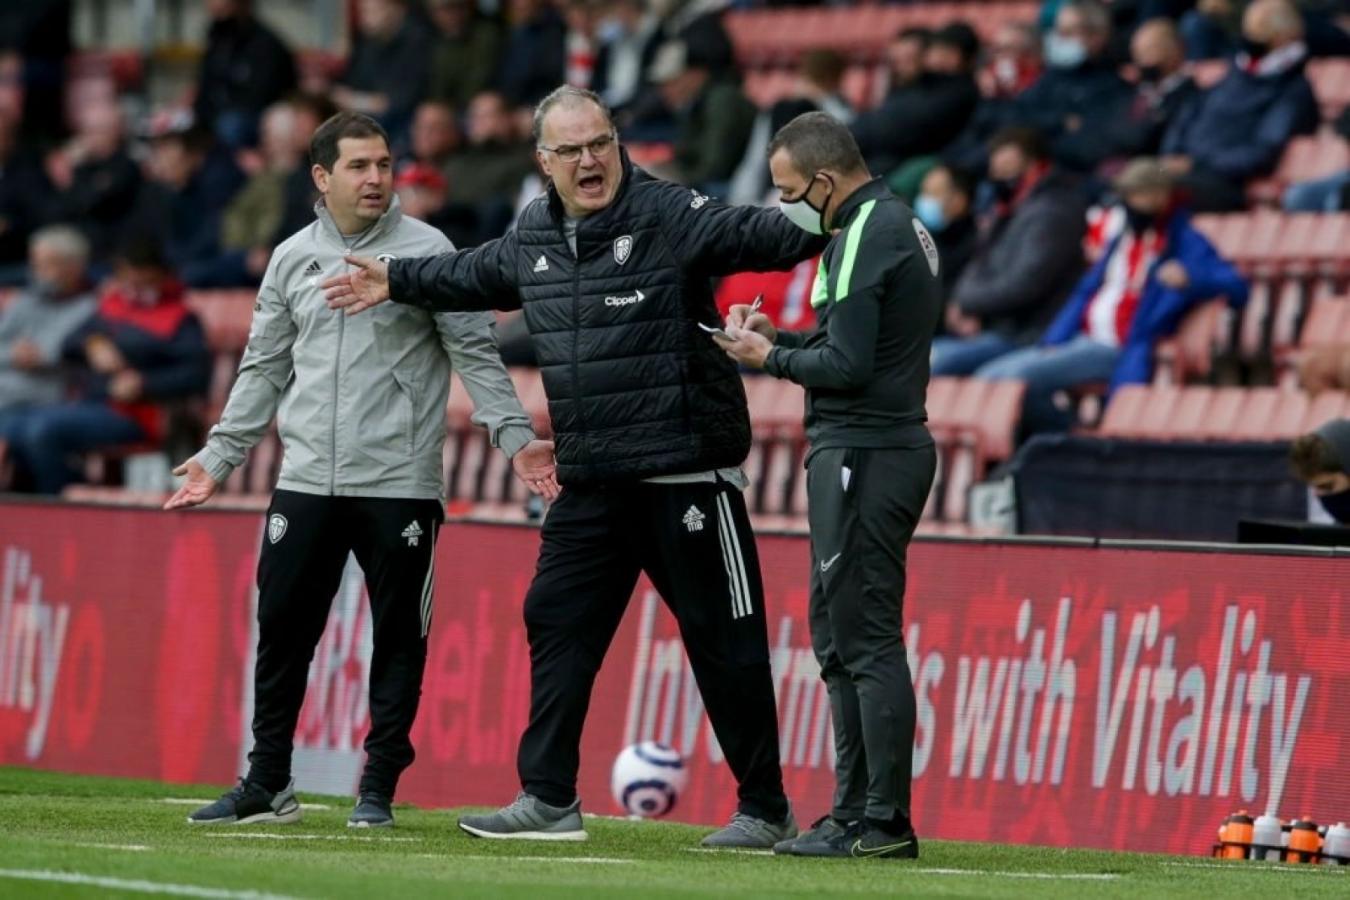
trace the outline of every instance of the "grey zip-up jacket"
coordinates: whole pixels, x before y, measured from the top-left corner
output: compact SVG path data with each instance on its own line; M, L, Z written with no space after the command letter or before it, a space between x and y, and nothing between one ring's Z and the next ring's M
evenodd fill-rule
M535 436L497 351L490 313L432 313L404 304L386 304L354 318L327 308L320 283L347 268L343 256L350 253L385 258L433 256L454 249L443 234L423 222L402 215L396 197L385 215L359 237L344 239L321 201L316 206L317 219L274 250L257 298L247 347L222 417L195 458L217 482L223 481L261 438L275 413L285 452L277 488L311 494L415 499L443 497L442 451L446 435L445 414L452 363L475 403L474 423L488 427L492 444L512 456Z

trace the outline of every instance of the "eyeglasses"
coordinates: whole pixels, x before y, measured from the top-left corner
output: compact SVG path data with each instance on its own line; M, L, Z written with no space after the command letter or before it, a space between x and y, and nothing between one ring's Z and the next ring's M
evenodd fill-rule
M584 151L588 150L593 158L601 159L607 156L613 149L616 143L616 136L612 132L583 145L562 145L551 147L540 144L540 149L554 153L562 163L572 164L579 162Z

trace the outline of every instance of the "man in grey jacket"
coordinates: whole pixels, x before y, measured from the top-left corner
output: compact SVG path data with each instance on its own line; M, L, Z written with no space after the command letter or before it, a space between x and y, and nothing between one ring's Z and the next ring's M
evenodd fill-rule
M452 363L475 402L474 422L488 426L493 444L511 457L516 472L534 492L555 497L552 443L537 440L496 351L489 314L432 314L412 307L388 305L377 316L349 319L326 308L320 282L344 266L343 257L356 251L386 259L440 254L453 248L440 231L401 214L392 186L389 140L374 119L344 112L323 123L311 141L312 174L321 195L315 221L276 248L259 292L246 351L224 412L203 450L175 470L187 480L165 506L169 510L205 503L261 436L276 413L285 454L259 558L258 642L250 771L231 792L188 817L191 824L294 822L301 817L290 772L293 735L305 692L308 667L321 634L349 552L354 553L366 576L373 617L367 760L349 827L392 826L391 802L399 777L415 757L409 736L419 699L431 617L435 542L442 518L444 418Z
M23 409L59 404L63 399L64 382L59 366L61 349L65 339L94 314L97 303L86 274L89 251L88 241L76 230L67 226L52 226L36 232L29 242L30 285L18 294L0 316L0 439L5 439L9 426L18 421Z

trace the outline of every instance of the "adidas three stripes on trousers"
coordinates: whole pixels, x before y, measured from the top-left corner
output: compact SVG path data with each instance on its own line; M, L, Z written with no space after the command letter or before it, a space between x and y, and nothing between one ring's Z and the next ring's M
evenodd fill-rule
M776 822L787 814L779 757L777 714L770 665L762 584L754 538L740 490L722 481L686 483L637 483L568 487L548 511L536 574L525 599L524 616L530 648L532 693L530 719L518 750L518 770L523 788L550 805L566 806L575 799L581 737L594 680L632 596L640 573L645 572L678 622L685 649L713 730L738 784L739 811ZM659 740L658 732L639 736Z

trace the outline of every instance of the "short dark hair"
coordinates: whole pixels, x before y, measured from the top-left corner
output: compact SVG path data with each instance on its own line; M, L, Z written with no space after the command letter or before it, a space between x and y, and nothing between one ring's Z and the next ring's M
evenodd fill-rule
M817 172L827 169L842 173L855 173L865 171L866 165L856 142L846 125L826 113L815 111L799 115L777 131L768 147L767 154L770 158L781 149L787 153L798 172L808 177Z
M139 230L131 233L119 243L114 262L134 268L151 268L166 272L171 270L161 241L154 234Z
M955 49L961 54L964 63L968 66L972 65L979 55L981 43L977 33L967 22L960 20L955 20L932 33L931 44L935 46L941 45Z
M1311 433L1299 437L1293 441L1290 451L1290 463L1296 476L1304 482L1309 482L1320 475L1342 473L1344 469L1332 444L1319 434Z
M973 199L978 183L978 179L975 174L968 169L950 164L951 163L942 162L933 167L932 171L940 170L946 172L954 188L969 199Z
M989 150L991 154L1003 146L1012 145L1017 147L1030 161L1044 161L1050 158L1049 145L1043 133L1034 127L1024 126L1008 126L996 132L989 142Z
M312 164L319 165L331 173L340 155L339 141L344 138L357 138L380 137L389 146L389 138L384 128L374 119L363 114L343 111L336 114L324 121L315 132L310 142L310 159Z

